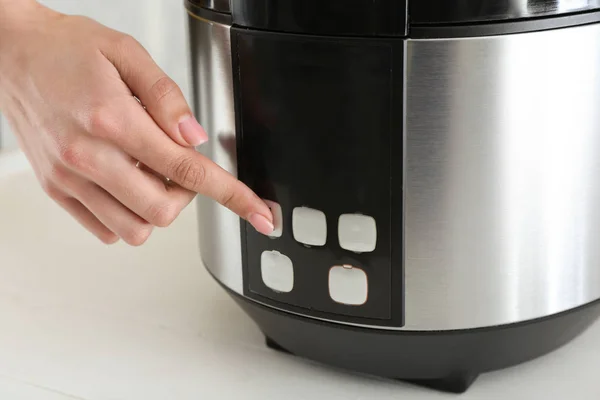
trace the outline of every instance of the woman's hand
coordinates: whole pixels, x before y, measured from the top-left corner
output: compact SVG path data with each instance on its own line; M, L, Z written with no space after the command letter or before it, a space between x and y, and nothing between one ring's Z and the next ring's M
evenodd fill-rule
M155 63L139 43L129 36L112 30L84 17L61 15L30 0L0 0L0 108L11 124L46 193L105 243L114 243L120 238L132 246L146 242L154 226L167 227L191 201L197 193L211 197L247 220L260 232L268 235L273 229L272 216L268 206L246 186L193 149L208 140L207 134L195 120L180 89Z

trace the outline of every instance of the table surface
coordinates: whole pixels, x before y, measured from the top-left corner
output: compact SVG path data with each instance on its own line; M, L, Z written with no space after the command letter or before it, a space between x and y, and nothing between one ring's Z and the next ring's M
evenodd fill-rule
M44 195L20 153L0 154L0 400L27 400L224 399L370 399L449 399L458 397L401 383L353 374L265 349L260 332L204 270L199 257L195 206L188 207L172 227L157 230L146 245L135 249L125 245L105 246L84 231L64 212ZM520 366L482 375L461 399L494 399L569 398L584 400L600 398L600 387L597 376L600 369L600 322L579 338L556 352ZM113 28L128 32L138 38L168 74L189 94L183 0L42 0L46 4L65 12L88 15Z

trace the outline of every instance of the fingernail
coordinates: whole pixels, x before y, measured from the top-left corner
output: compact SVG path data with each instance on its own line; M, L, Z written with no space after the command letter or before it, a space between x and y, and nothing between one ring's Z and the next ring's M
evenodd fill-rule
M258 214L253 214L247 219L250 223L258 232L263 234L268 235L272 233L274 229L274 225L267 218L262 215Z
M202 127L193 116L188 116L180 121L179 126L179 130L184 140L188 143L193 146L198 146L208 141L208 135Z

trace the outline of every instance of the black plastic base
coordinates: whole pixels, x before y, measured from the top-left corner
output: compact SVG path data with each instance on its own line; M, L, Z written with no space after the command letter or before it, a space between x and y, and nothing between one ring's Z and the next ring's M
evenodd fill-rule
M596 302L553 316L516 324L487 328L456 331L419 332L415 331L387 331L379 329L359 328L305 318L266 307L230 292L234 299L257 324L266 337L266 345L273 349L344 369L407 382L446 392L461 393L467 390L480 373L505 368L531 360L555 350L575 338L592 324L600 315L600 302Z
M462 393L466 391L477 378L479 374L461 373L463 374L458 374L439 379L417 379L409 380L397 378L397 380L402 381L420 386L445 392L456 393ZM294 355L289 351L282 347L272 339L268 337L265 337L265 342L266 346L276 351L287 354Z
M479 373L463 373L439 379L405 380L407 382L432 389L447 392L460 394L465 392L478 377Z

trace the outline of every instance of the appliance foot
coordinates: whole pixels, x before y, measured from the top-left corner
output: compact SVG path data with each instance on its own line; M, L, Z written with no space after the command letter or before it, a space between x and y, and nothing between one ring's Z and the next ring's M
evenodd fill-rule
M478 377L479 373L458 373L447 377L438 379L407 379L397 378L396 380L443 392L460 394L466 392L468 389ZM265 336L265 343L268 348L285 354L292 355L294 354L281 346L275 341L267 336Z
M282 353L289 354L291 355L292 353L281 346L272 339L267 336L265 336L265 343L267 347L271 349Z
M466 392L471 385L478 377L480 373L461 373L438 379L424 379L408 380L398 379L398 380L435 390L452 393L460 394Z

